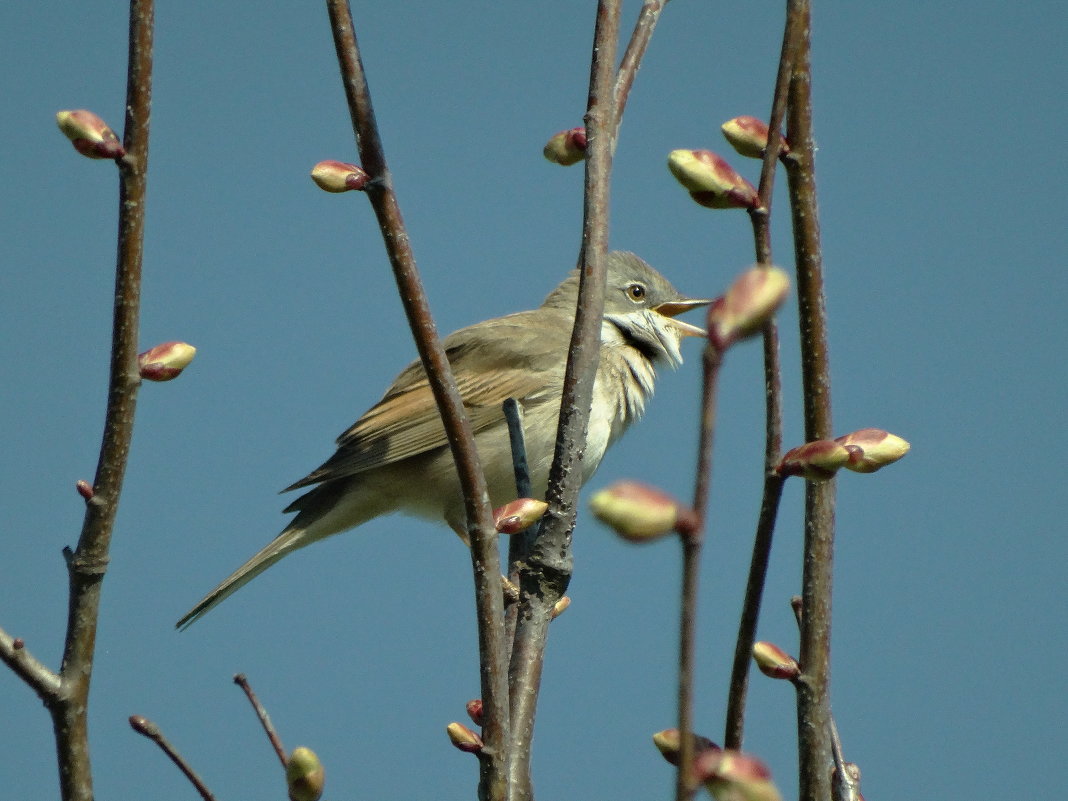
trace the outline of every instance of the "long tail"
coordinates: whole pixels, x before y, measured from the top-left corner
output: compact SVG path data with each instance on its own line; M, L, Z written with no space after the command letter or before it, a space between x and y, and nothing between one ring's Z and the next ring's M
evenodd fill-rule
M176 628L184 629L289 553L313 542L321 537L311 537L306 529L290 526L204 597L176 623Z

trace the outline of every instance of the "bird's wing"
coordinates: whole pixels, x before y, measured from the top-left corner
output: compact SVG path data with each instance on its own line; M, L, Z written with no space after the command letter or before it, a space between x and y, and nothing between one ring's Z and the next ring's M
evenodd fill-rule
M521 313L480 324L476 354L470 327L457 332L443 341L473 431L476 433L502 419L502 401L510 396L521 401L535 400L558 387L563 372L570 327L565 318L560 325L548 326L544 336L529 336L530 313ZM352 475L447 445L447 437L422 364L416 361L400 374L380 401L337 438L338 450L329 460L307 476L285 489L290 490ZM518 353L513 345L516 326L525 331L523 353ZM473 362L477 369L468 368Z

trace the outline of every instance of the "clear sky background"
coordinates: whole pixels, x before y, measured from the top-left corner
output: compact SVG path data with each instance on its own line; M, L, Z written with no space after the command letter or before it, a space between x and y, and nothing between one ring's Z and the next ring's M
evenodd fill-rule
M181 635L172 622L281 528L279 489L309 471L415 353L366 199L319 192L307 172L321 158L356 159L324 7L316 3L167 2L159 4L141 341L184 339L200 348L194 365L175 383L145 385L103 598L90 720L97 798L191 799L194 791L154 747L127 727L134 712L157 721L222 799L285 798L277 763L231 675L247 672L288 745L313 746L327 765L327 798L473 798L477 763L449 746L443 730L479 692L469 557L447 529L394 516L291 556ZM818 180L827 282L836 433L877 425L910 439L912 454L876 476L844 475L839 481L832 699L848 758L861 764L867 799L1052 797L1068 786L1064 503L1066 290L1065 9L1062 3L816 2L813 23ZM0 9L0 184L2 488L0 623L53 667L61 651L67 592L61 547L75 544L84 508L73 482L93 475L105 403L116 219L116 170L77 156L53 123L57 109L90 107L121 129L126 67L126 4L39 2ZM409 2L353 4L366 67L403 211L441 332L537 304L574 263L579 243L582 172L545 163L540 148L553 132L582 123L594 4ZM673 775L651 745L650 734L673 725L679 553L673 541L637 549L621 544L583 512L578 522L572 608L553 625L533 756L539 799L667 798ZM746 215L695 206L664 166L670 149L701 146L728 153L717 126L738 113L767 117L781 36L782 3L720 4L675 0L662 17L624 119L614 175L611 245L640 253L691 295L716 295L753 256ZM728 673L759 498L763 411L759 345L730 352L720 402L710 537L702 571L697 729L720 740ZM700 347L689 341L683 368L663 376L646 419L610 452L590 487L638 476L687 498L692 493ZM50 721L34 694L0 669L0 782L8 799L54 798L58 789ZM755 676L745 747L768 761L787 798L796 796L795 704L790 686ZM787 484L759 636L797 651L788 598L799 590L802 483ZM795 313L782 312L788 445L801 442ZM793 266L784 192L773 214L777 261ZM754 181L757 163L730 157ZM623 12L628 32L639 4Z

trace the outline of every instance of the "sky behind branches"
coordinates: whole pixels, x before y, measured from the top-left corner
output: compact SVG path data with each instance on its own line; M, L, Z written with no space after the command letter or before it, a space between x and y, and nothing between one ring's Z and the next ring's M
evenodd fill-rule
M90 723L98 798L188 799L193 791L169 763L125 723L131 713L155 719L223 799L284 796L276 760L231 675L246 672L289 746L311 745L327 764L327 798L470 798L477 778L474 761L449 747L443 730L479 692L469 558L447 529L393 516L289 557L182 635L172 630L176 617L282 528L280 489L322 462L342 432L414 355L373 217L364 197L324 195L306 176L319 159L356 159L324 7L301 2L159 4L141 341L184 339L200 348L194 365L175 383L144 386L104 595ZM1063 755L1068 704L1059 670L1068 647L1063 571L1068 558L1059 490L1065 446L1065 210L1063 4L912 2L880 5L815 2L813 30L817 173L827 281L835 431L885 427L914 443L905 461L876 475L839 479L832 700L848 758L860 763L869 799L1043 797L1068 785ZM53 667L61 649L67 588L60 548L76 541L83 511L73 482L93 476L105 401L117 201L115 169L77 156L53 124L57 109L89 107L121 127L126 67L125 4L38 3L0 8L4 214L0 218L4 532L0 533L0 624ZM582 123L593 18L592 3L450 4L352 4L380 126L413 245L441 332L537 304L574 263L579 244L582 172L545 163L539 151L551 133ZM666 798L673 779L649 735L673 724L679 551L670 541L639 549L618 543L583 511L577 527L571 609L553 625L535 741L534 774L539 798ZM781 5L675 2L668 5L630 98L613 172L612 247L636 250L688 294L714 296L754 257L746 215L698 208L666 171L666 153L681 146L717 149L755 182L759 165L729 154L717 127L736 114L767 116L781 37ZM730 352L724 370L700 614L696 728L721 740L727 679L759 498L763 424L760 348L754 343ZM662 377L646 418L610 452L590 487L636 476L687 498L692 491L700 348L688 341L684 367ZM51 798L58 792L50 724L36 697L7 671L0 671L0 775L9 798ZM787 484L759 635L797 652L788 598L799 590L802 484ZM746 748L767 759L787 798L796 795L793 694L787 685L754 676ZM782 312L787 446L802 437L795 311ZM793 266L782 175L772 217L777 262ZM624 7L628 31L639 5Z

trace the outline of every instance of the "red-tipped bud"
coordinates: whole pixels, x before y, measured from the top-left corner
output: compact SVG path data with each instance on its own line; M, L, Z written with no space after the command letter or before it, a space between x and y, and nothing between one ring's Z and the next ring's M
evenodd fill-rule
M479 726L483 726L483 703L481 699L471 699L466 704L466 710L469 716L474 723Z
M494 525L497 531L504 534L513 534L523 531L542 517L548 508L548 504L544 501L528 498L519 498L493 510Z
M76 483L76 489L78 493L84 500L89 501L94 497L94 488L90 483L84 480L78 480Z
M607 488L596 493L590 498L590 507L594 515L624 539L633 542L643 542L656 539L674 531L680 508L679 503L672 497L656 488L633 481L620 481Z
M655 733L652 738L654 743L666 761L673 765L678 766L680 758L681 742L679 729L672 728ZM694 754L698 755L708 750L719 750L719 746L708 738L697 734L691 733Z
M447 733L452 744L458 749L467 753L477 753L481 751L483 747L483 742L481 737L475 732L469 728L458 722L452 722L447 727Z
M143 379L159 382L168 381L174 379L189 365L196 353L196 348L184 342L167 342L156 346L138 355L139 373Z
M99 116L88 110L65 110L56 113L57 123L61 131L70 140L77 151L88 158L99 159L118 159L126 154L121 142L116 134Z
M569 596L562 596L554 605L551 611L550 619L555 619L561 615L571 605L571 600Z
M717 801L781 801L781 796L771 779L770 771L761 760L738 751L704 751L695 761L695 774Z
M569 166L584 160L587 147L586 129L580 126L572 129L559 132L552 137L543 148L543 155L549 161L564 166Z
M769 129L766 123L756 117L748 116L739 116L727 121L720 127L724 136L731 145L740 155L751 158L762 159L769 139ZM780 138L782 154L790 151L785 138Z
M895 435L880 429L866 428L836 438L834 441L844 446L849 452L849 458L844 466L848 469L862 473L871 473L902 458L910 450L910 443Z
M712 208L755 208L759 203L756 189L720 156L707 150L677 149L669 154L668 165L673 175L690 193L692 198L701 205Z
M800 446L789 451L785 454L777 469L778 474L785 477L797 476L814 481L831 479L840 467L845 466L850 457L850 452L846 447L832 440L817 440Z
M758 333L774 314L785 298L789 290L789 278L785 271L775 266L762 267L753 266L738 277L724 295L711 302L707 315L707 328L710 341L718 350L723 351L736 342Z
M306 747L297 747L291 753L286 763L286 779L290 801L318 801L322 794L325 781L325 771L315 752Z
M12 640L12 649L16 651L22 650L25 646L25 642L23 638L17 637Z
M753 658L761 672L765 675L775 679L794 680L800 675L800 667L797 660L772 643L764 641L759 641L754 644L752 651Z
M312 169L310 175L313 180L322 190L333 193L362 190L370 179L369 174L357 165L333 160L328 160L317 163Z

